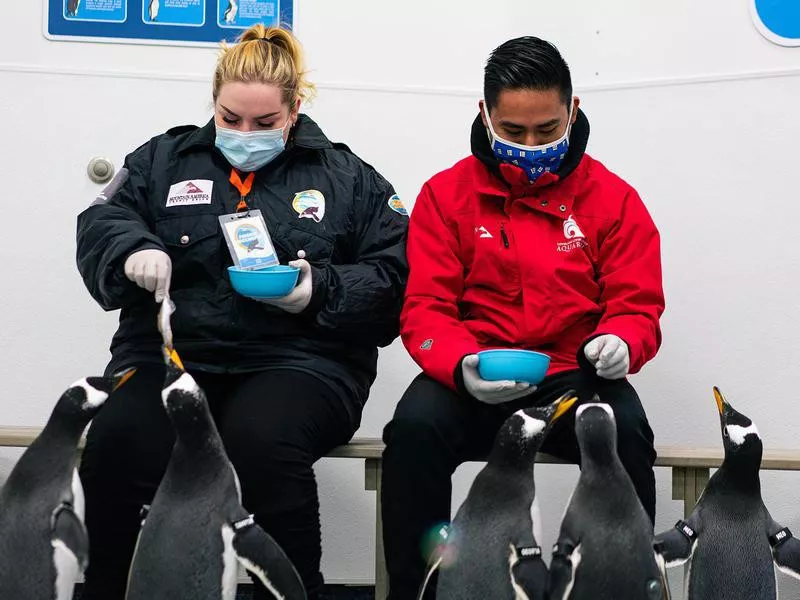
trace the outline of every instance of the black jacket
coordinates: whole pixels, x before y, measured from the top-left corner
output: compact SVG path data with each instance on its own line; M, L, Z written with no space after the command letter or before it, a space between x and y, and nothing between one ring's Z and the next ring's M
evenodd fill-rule
M334 386L358 414L376 374L377 348L391 343L398 334L398 321L407 275L405 248L408 218L391 185L343 144L332 144L310 118L302 114L292 131L285 151L257 173L247 202L252 209L261 209L281 263L295 259L302 248L313 269L313 294L308 308L298 316L242 296L231 289L227 269L232 262L217 216L234 212L241 195L229 181L231 167L214 145L215 131L213 120L203 127L179 127L155 137L126 157L124 167L93 204L77 217L77 264L89 292L105 310L121 309L119 328L112 341L110 372L134 363L162 361L154 295L138 287L124 276L124 262L133 252L153 247L169 253L173 266L170 295L177 308L171 320L177 350L189 368L209 372L242 373L274 368L290 368L312 373ZM292 203L297 193L315 189L325 197L323 219L302 218ZM181 194L193 180L212 181L210 203L167 205L168 197Z

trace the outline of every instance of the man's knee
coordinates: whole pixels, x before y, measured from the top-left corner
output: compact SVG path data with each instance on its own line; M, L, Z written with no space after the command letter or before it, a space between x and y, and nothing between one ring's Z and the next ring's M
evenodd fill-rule
M447 430L452 427L448 406L453 400L454 392L423 375L414 380L397 405L393 418L384 429L383 438L388 450L396 447L404 453L416 456L422 453L426 454L443 445L447 437Z
M618 438L618 452L624 464L634 455L638 461L646 457L648 465L652 466L656 457L654 446L654 436L639 396L631 384L626 379L609 383L601 401L609 403L614 411Z

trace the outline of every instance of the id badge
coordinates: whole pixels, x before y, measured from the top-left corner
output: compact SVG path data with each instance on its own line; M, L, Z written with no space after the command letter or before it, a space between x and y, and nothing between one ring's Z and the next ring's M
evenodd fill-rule
M221 215L219 219L231 256L235 265L245 270L255 270L280 264L260 210L251 210L246 212Z

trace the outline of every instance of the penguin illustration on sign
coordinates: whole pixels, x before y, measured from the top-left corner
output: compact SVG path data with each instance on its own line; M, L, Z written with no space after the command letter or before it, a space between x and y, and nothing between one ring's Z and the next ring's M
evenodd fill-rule
M148 14L149 20L155 22L158 14L160 5L158 0L149 0L148 9Z
M654 552L652 524L637 495L634 487L617 454L617 430L613 410L608 404L598 403L595 395L594 402L581 405L577 410L575 428L581 455L581 470L578 482L566 511L551 561L547 596L549 600L657 600L668 599L669 590L660 557Z
M176 352L164 347L167 369L162 395L162 400L176 433L176 442L166 471L145 517L136 547L128 581L126 600L234 600L236 595L239 563L256 576L276 599L305 600L306 592L297 571L273 538L263 531L241 505L241 492L237 476L226 454L203 391L184 369Z
M78 444L87 424L101 408L111 392L119 387L134 373L130 370L112 377L89 377L76 382L62 394L42 431L18 460L0 492L0 598L19 600L71 600L75 583L88 564L89 554L89 540L84 524L84 502L83 489L77 472Z
M228 5L224 12L224 17L225 23L229 25L234 23L235 21L238 8L236 0L228 0Z
M73 17L77 16L78 9L80 4L80 0L68 0L67 5L67 17Z
M759 477L763 446L757 427L749 418L738 412L728 403L719 389L713 390L719 414L725 455L722 465L712 476L690 517L685 521L679 521L675 527L657 536L667 566L677 566L691 560L687 583L687 600L773 600L777 598L776 569L800 579L800 541L793 537L790 531L773 520L762 500Z
M446 540L432 557L431 566L419 594L420 599L435 598L439 600L513 600L517 599L544 600L547 577L547 567L543 560L539 542L541 535L534 477L535 456L553 423L571 408L578 398L568 393L547 406L528 408L516 412L507 419L498 432L486 465L477 476L449 529Z

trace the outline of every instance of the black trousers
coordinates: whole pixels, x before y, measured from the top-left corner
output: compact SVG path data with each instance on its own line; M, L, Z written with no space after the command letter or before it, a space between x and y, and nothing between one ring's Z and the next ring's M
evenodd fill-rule
M459 465L467 461L485 458L502 423L514 412L523 407L550 403L567 390L576 389L579 399L574 407L554 424L543 444L542 451L579 464L580 455L574 430L575 409L580 403L591 402L594 392L614 408L618 431L618 453L651 520L655 519L655 491L653 434L638 396L627 380L609 381L586 375L580 370L552 376L545 380L532 395L505 405L488 405L461 395L421 374L414 380L398 404L394 417L384 430L383 482L382 496L385 551L389 576L390 600L411 600L415 598L422 580L428 555L424 538L449 520L451 513L451 476Z
M254 514L258 524L274 537L294 563L307 588L310 598L316 598L323 582L320 571L321 541L317 488L312 464L336 446L348 442L355 431L343 402L328 385L309 374L292 370L277 370L235 376L192 373L204 389L227 452L241 482L244 508ZM175 437L160 397L164 376L163 365L141 365L133 378L109 398L90 426L80 471L86 497L86 522L90 539L90 559L83 596L84 600L124 600L129 567L140 525L140 508L151 502L168 463ZM256 598L273 598L256 582Z

